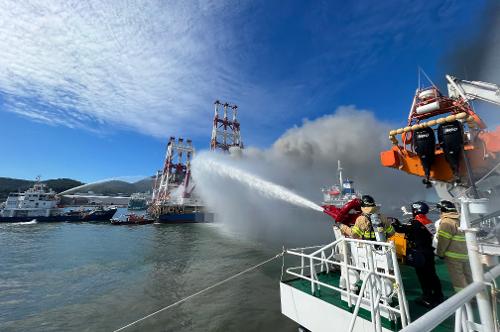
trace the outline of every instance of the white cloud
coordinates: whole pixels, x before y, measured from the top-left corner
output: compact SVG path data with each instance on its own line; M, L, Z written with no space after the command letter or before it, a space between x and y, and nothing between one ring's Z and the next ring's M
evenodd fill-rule
M214 22L232 14L222 2L182 2L149 1L144 3L125 1L0 1L0 92L4 101L3 109L45 123L89 128L95 130L109 124L116 124L156 136L175 134L181 122L186 120L195 131L210 113L215 87L225 85L225 76L216 74L224 65L223 50L216 50L212 45L216 43L230 47L231 43Z

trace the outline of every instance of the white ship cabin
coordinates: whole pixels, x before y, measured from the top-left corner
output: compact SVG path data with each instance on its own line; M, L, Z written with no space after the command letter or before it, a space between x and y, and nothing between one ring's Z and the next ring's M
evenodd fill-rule
M40 183L36 183L33 187L28 189L26 192L18 193L10 193L5 203L5 207L1 215L5 217L26 216L49 216L53 210L56 208L59 201L54 191L50 189L44 184Z
M352 180L347 179L342 182L342 186L336 185L326 188L322 188L323 196L323 204L328 205L342 206L343 205L352 199L361 196L356 191Z

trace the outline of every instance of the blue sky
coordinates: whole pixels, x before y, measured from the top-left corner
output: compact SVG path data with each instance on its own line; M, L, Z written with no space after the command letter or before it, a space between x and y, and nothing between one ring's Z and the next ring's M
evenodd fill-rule
M153 174L161 166L167 138L172 135L192 138L198 150L208 148L214 99L226 100L239 105L243 139L247 146L268 147L288 128L301 124L304 118L312 119L334 112L340 105L352 105L373 111L381 121L404 123L417 81L417 67L421 66L439 85L443 82L449 59L458 45L478 33L487 3L483 1L208 1L106 1L16 2L0 0L0 141L2 145L0 176L32 178L39 174L44 178L69 177L88 182L110 177Z

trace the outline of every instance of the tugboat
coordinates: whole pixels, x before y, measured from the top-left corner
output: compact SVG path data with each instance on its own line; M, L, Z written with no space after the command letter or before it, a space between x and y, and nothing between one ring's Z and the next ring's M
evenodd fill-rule
M107 221L111 219L117 210L116 208L98 208L88 211L67 211L63 208L58 207L59 199L54 191L40 182L38 177L33 187L23 192L13 193L9 194L4 204L4 208L0 211L0 223L7 223L28 222L34 220L38 222L72 222L95 221Z
M114 218L110 221L112 225L141 225L150 224L154 222L154 219L149 217L149 216L133 214L127 214L124 219L123 216L117 217L119 218Z

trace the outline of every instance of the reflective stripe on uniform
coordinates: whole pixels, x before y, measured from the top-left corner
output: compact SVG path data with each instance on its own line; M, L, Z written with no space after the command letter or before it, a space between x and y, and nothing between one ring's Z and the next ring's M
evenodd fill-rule
M465 240L465 236L461 235L456 235L451 238L454 241L458 241L463 242L467 241Z
M464 260L468 259L468 255L466 254L462 254L450 251L446 251L445 254L446 257L449 257L455 259L460 259Z
M438 231L438 236L441 236L447 239L452 239L453 237L453 235L445 231L441 230Z
M385 231L386 233L390 233L395 232L395 231L392 225L388 225L390 226L386 227Z
M353 226L351 230L352 230L352 232L361 237L363 236L363 232L361 231L359 227L355 226Z

